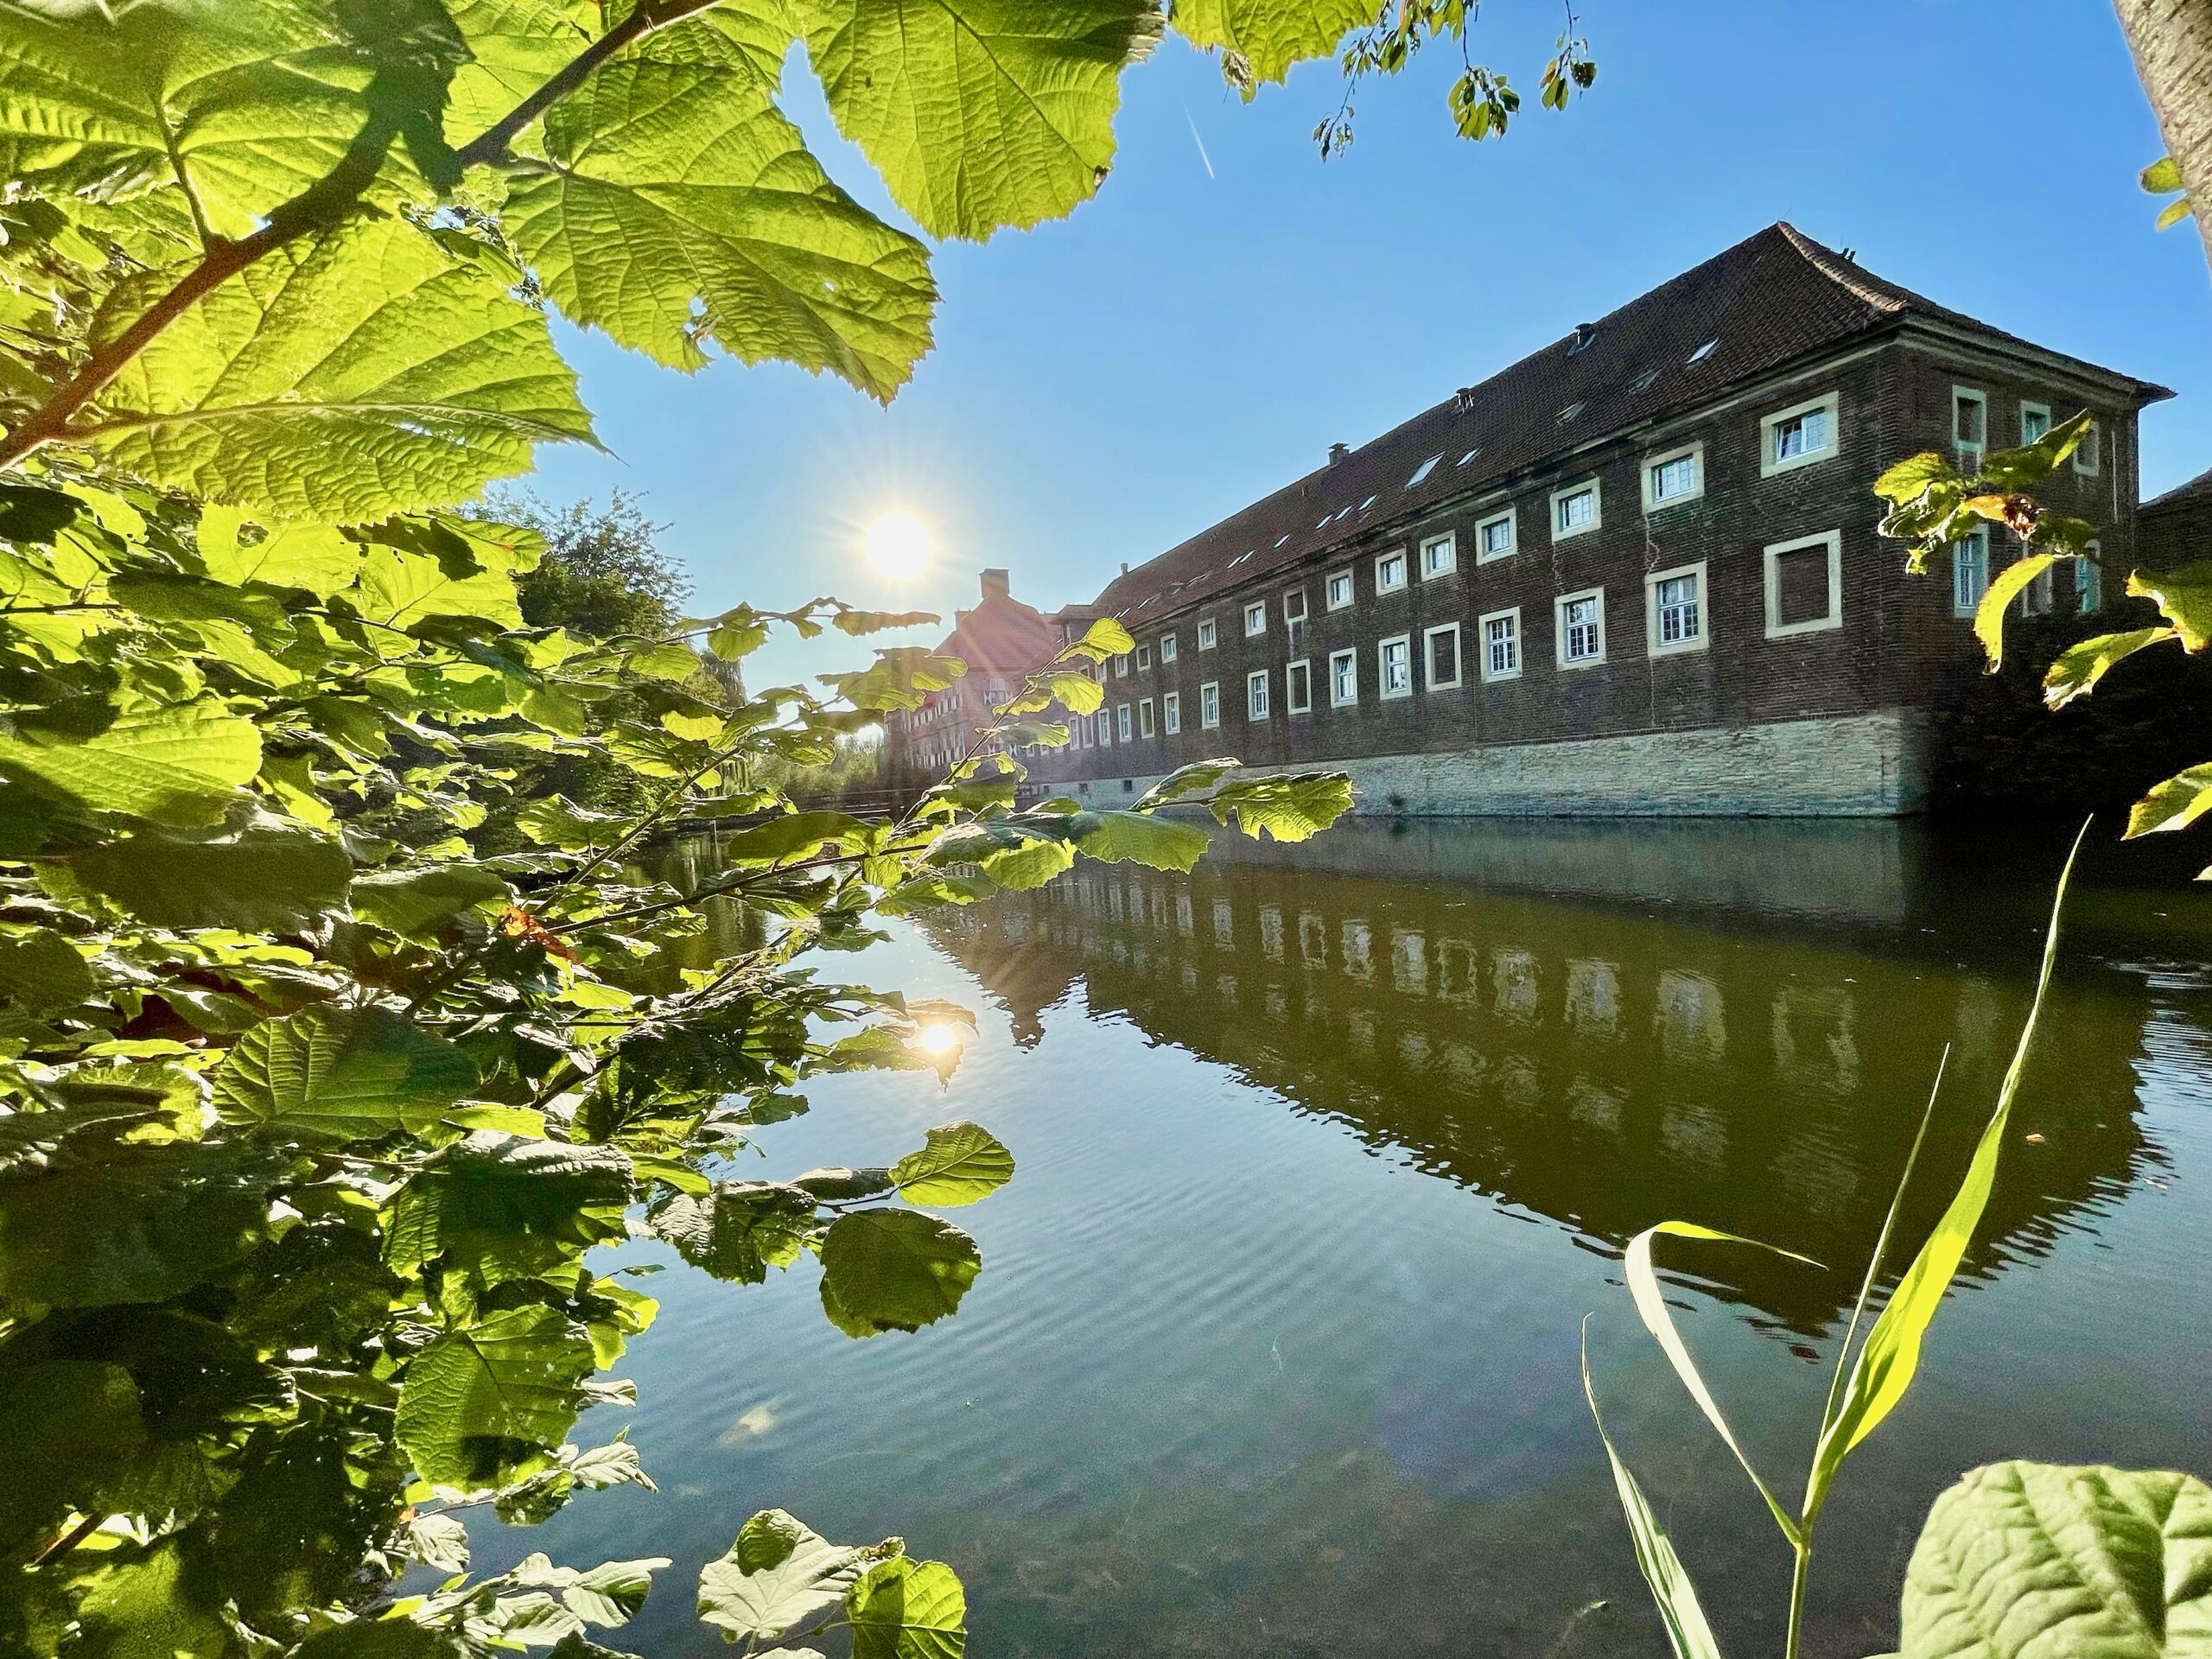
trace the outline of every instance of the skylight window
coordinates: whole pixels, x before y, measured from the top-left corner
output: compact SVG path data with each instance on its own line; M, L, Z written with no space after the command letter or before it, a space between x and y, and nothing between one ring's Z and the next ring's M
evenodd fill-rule
M1226 569L1233 569L1249 561L1254 556L1253 550L1247 550L1230 560Z
M1481 454L1480 446L1468 449L1454 465L1462 467L1470 463Z
M1441 452L1429 457L1421 463L1408 480L1405 488L1411 489L1419 486L1427 479L1443 457Z
M1656 367L1643 372L1630 385L1630 392L1640 392L1649 388L1656 381L1659 372Z
M1287 544L1290 538L1290 532L1286 531L1276 538L1274 546L1278 549Z
M1717 338L1707 340L1699 346L1687 359L1688 364L1694 365L1703 360L1712 353L1719 343Z
M1333 515L1329 512L1325 512L1316 522L1314 526L1317 530L1326 527Z
M1583 410L1584 404L1579 402L1570 404L1560 410L1557 416L1557 423L1562 425L1573 422Z
M1359 511L1364 512L1372 508L1378 498L1376 494L1371 494L1359 504Z

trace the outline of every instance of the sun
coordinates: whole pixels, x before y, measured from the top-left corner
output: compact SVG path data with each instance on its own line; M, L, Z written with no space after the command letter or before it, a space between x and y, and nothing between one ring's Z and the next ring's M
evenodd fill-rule
M865 534L866 552L872 565L880 574L898 579L918 575L928 563L931 550L931 537L928 527L915 515L900 510L881 513L868 525Z

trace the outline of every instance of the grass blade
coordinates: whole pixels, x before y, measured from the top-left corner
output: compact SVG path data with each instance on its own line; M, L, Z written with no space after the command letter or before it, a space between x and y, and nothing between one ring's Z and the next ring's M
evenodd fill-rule
M1916 1373L1923 1338L1986 1208L2012 1107L2055 967L2060 918L2070 878L2088 826L2085 823L2058 882L2032 1006L2002 1084L1994 1112L1978 1143L1960 1187L1872 1330L1852 1369L1841 1406L1821 1437L1807 1491L1804 1515L1808 1525L1816 1516L1846 1456L1871 1433L1903 1398Z
M1628 1287L1644 1325L1662 1350L1690 1395L1742 1465L1793 1548L1802 1544L1800 1527L1755 1469L1701 1377L1668 1311L1652 1260L1652 1243L1660 1236L1752 1245L1797 1262L1819 1266L1807 1257L1738 1236L1682 1221L1664 1221L1634 1236L1624 1251L1624 1264Z
M1595 1398L1587 1361L1586 1318L1581 1357L1581 1376L1586 1400L1605 1450L1619 1497L1630 1530L1638 1566L1653 1594L1675 1659L1721 1659L1720 1650L1708 1624L1690 1578L1653 1513L1641 1489L1618 1454L1606 1430Z

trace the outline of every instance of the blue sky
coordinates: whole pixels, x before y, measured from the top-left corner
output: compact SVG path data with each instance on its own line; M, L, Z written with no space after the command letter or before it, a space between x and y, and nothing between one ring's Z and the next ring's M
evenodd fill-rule
M531 486L554 500L641 490L708 613L742 599L783 607L828 591L871 607L938 609L972 602L981 567L1009 566L1016 594L1046 608L1092 596L1123 561L1141 562L1319 463L1332 441L1361 442L1779 218L1930 297L2056 348L2165 384L2180 395L2145 416L2143 471L2153 493L2212 462L2212 280L2188 226L2158 234L2135 175L2163 149L2110 9L2100 0L1863 0L1819 5L1760 0L1578 0L1601 73L1565 115L1539 110L1535 91L1562 14L1551 0L1491 0L1474 32L1478 52L1528 93L1509 137L1476 145L1453 137L1444 105L1448 52L1362 91L1354 148L1324 164L1309 134L1341 94L1333 65L1310 65L1247 105L1225 92L1212 62L1173 41L1125 77L1118 163L1096 197L1062 222L938 250L938 347L888 410L826 378L723 362L687 378L563 328L610 456L547 449ZM868 569L859 531L889 508L912 510L934 526L938 557L923 578L895 584ZM860 155L836 137L799 57L786 104L839 183L877 211L899 219ZM752 668L755 684L854 665L854 641L767 647Z

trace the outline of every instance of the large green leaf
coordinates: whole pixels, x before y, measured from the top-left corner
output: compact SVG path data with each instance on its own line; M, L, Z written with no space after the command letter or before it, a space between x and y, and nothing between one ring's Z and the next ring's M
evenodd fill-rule
M856 1338L890 1330L912 1331L954 1312L981 1268L981 1253L969 1235L938 1218L918 1211L876 1210L847 1214L833 1224L822 1243L823 1271L819 1291L826 1314L839 1329Z
M757 1514L745 1522L730 1550L702 1568L697 1610L700 1619L723 1630L730 1640L758 1643L776 1640L803 1623L837 1606L871 1556L868 1549L830 1543L784 1510L773 1510Z
M256 512L346 523L469 499L491 481L530 469L537 443L593 437L569 370L555 351L542 313L515 297L491 256L460 255L400 219L369 219L283 245L214 289L130 361L74 429L106 460L152 482ZM97 321L96 334L110 338L143 312L174 272L120 285Z
M345 907L353 862L338 841L282 820L258 817L242 826L214 832L143 833L70 853L65 862L79 882L154 925L179 929L224 927L268 932L292 933Z
M127 1545L92 1557L72 1577L71 1587L78 1595L68 1654L86 1659L224 1659L238 1651L237 1641L192 1535L171 1536L145 1546Z
M981 1200L1009 1182L1015 1169L1014 1156L1000 1141L977 1123L961 1122L932 1128L926 1132L925 1147L899 1160L890 1173L901 1198L912 1204L954 1208Z
M486 570L458 575L434 556L387 547L372 549L362 567L358 594L346 595L362 616L385 627L406 630L442 617L481 620L507 629L520 628L522 622L513 578L503 571Z
M71 1508L89 1508L104 1501L103 1483L133 1456L145 1439L138 1390L126 1370L114 1364L86 1360L59 1360L19 1364L0 1373L0 1442L10 1446L9 1503L0 1508L0 1551L10 1554L35 1533L57 1522Z
M416 869L371 874L356 880L351 893L356 917L397 933L419 936L433 933L462 912L509 901L510 893L505 881L492 870L465 863L447 863Z
M2047 671L2044 681L2044 702L2054 710L2089 692L2114 665L2138 652L2178 637L2171 627L2157 626L2095 637L2078 642L2060 654Z
M413 1271L441 1258L488 1284L508 1279L547 1276L555 1268L580 1262L586 1249L625 1236L625 1211L634 1189L630 1160L616 1148L480 1133L447 1150L409 1180L394 1199L385 1247L385 1260L396 1271Z
M2017 1659L2045 1654L2078 1659L2202 1659L2212 1653L2212 1488L2189 1474L2009 1462L1974 1469L1936 1499L1909 1564L1903 1599L1902 1659Z
M477 1083L477 1067L464 1052L390 1009L316 1007L257 1026L238 1040L216 1075L214 1105L223 1119L304 1135L373 1138L399 1128L426 1128Z
M0 999L36 1016L71 1009L93 995L94 983L84 956L62 935L41 927L0 937Z
M1001 226L1022 228L1065 214L1093 194L1112 161L1121 73L1157 42L1159 12L1145 0L791 0L838 126L866 152L900 206L933 235L982 239Z
M2157 785L2131 808L2126 839L2149 834L2174 831L2187 828L2212 809L2212 764L2196 766Z
M672 367L698 367L710 342L748 364L773 358L835 372L879 397L889 397L928 348L936 290L922 245L878 219L832 184L772 101L774 86L737 46L698 20L652 39L599 71L547 116L543 138L550 166L513 182L502 222L563 312Z
M1992 581L1976 607L1973 627L1986 652L1990 671L1995 672L2001 665L2003 652L2003 625L2010 607L2026 589L2056 562L2054 556L2045 553L2030 553L2015 559Z
M1203 830L1146 812L1108 810L1077 813L1069 820L1077 849L1085 856L1103 861L1133 861L1151 868L1188 872L1205 852L1209 839Z
M1227 780L1217 787L1207 803L1218 822L1226 826L1234 822L1243 832L1259 840L1271 835L1280 842L1299 842L1328 828L1352 807L1352 789L1349 775L1343 773L1300 773Z
M2151 598L2177 632L2185 650L2193 653L2202 652L2212 642L2212 560L2188 564L2169 571L2134 570L2128 576L2126 590L2129 596Z
M124 715L95 735L79 741L0 727L0 772L29 780L41 790L71 798L88 807L174 823L203 822L220 815L221 804L259 771L262 755L259 733L252 722L207 702Z
M1197 45L1235 53L1243 60L1249 74L1236 78L1248 100L1261 83L1282 80L1295 63L1332 54L1349 31L1373 22L1377 13L1373 0L1174 0L1170 21L1176 32Z
M814 1228L817 1201L814 1195L788 1184L724 1182L703 1197L677 1196L654 1208L650 1219L654 1232L674 1245L685 1260L720 1279L747 1284L764 1283L769 1268L785 1268L797 1261Z
M210 505L201 512L196 538L203 563L212 579L237 587L257 582L272 587L300 589L327 598L352 585L362 562L362 546L327 525L312 524L273 527L257 538L247 538L245 516L233 508Z
M853 1659L959 1659L965 1650L965 1593L957 1575L941 1561L918 1561L902 1555L877 1563L851 1586L847 1597L848 1617L855 1632Z
M414 1358L404 1376L395 1423L396 1436L422 1478L464 1490L503 1482L542 1464L558 1448L576 1415L581 1381L596 1368L593 1348L584 1329L550 1306L525 1306L493 1313L474 1325L441 1336Z

